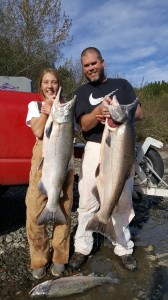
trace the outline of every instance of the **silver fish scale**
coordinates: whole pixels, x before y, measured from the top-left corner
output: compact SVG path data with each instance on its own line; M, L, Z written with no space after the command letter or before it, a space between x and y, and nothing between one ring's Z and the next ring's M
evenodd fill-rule
M57 117L56 121L59 123L64 123L70 121L70 118L69 111L72 105L72 104L71 100L70 103L67 104L66 102L66 106L58 106L57 111Z
M49 290L48 294L48 298L55 296L56 297L61 297L79 293L81 293L87 290L102 284L106 283L110 283L114 282L112 278L108 277L95 277L89 276L85 278L78 278L78 275L76 279L77 280L69 281L70 282L67 281L64 283L60 281L60 283L57 281L55 285L53 284Z

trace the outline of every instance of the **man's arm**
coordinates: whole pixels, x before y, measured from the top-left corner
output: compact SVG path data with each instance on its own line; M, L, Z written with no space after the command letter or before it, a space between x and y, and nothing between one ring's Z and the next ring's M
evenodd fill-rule
M83 131L87 132L88 131L96 126L100 121L97 117L98 115L102 115L102 104L101 104L97 106L91 113L83 115L82 117L81 115L80 121L80 125ZM102 117L103 119L103 116Z
M138 104L135 114L135 121L139 121L143 119L144 115L143 111L140 105L141 104Z

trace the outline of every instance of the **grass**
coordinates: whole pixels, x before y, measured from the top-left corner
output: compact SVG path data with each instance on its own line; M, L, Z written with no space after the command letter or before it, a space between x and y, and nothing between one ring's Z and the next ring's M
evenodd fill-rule
M149 94L144 90L138 90L137 94L141 102L144 113L144 118L141 122L136 122L135 126L136 130L136 140L137 142L141 142L145 140L145 138L149 136L159 140L165 144L168 144L168 94L159 95L155 96L152 96Z

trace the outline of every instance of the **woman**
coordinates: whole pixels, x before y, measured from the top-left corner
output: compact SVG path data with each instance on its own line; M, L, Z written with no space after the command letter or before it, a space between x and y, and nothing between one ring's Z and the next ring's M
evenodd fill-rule
M30 126L36 138L36 142L33 149L29 182L29 186L27 191L26 200L27 213L26 220L26 228L30 251L30 255L32 274L34 278L39 279L45 276L48 264L52 261L51 272L54 276L61 276L65 268L64 265L68 263L69 255L70 233L70 218L73 196L73 184L74 172L72 169L67 175L63 188L63 195L60 200L60 204L61 208L66 214L68 216L66 224L55 223L53 227L52 244L52 252L50 249L50 241L47 230L46 225L38 225L37 221L40 214L46 205L47 199L45 195L38 189L38 183L41 177L42 171L39 167L42 156L43 135L46 122L51 110L51 108L60 86L60 80L56 70L54 69L47 69L41 73L39 81L39 92L41 95L43 102L33 101L28 104L28 112L26 120L26 124Z

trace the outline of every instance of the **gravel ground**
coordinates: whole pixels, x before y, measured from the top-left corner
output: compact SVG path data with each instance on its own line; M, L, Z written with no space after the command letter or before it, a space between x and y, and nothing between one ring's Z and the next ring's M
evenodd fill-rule
M30 262L29 257L29 248L26 236L25 228L26 214L25 197L28 185L24 186L13 186L8 189L5 193L0 196L0 202L1 206L0 213L0 300L16 299L24 289L29 289L34 283L38 282L32 278L31 273L29 267ZM76 173L74 181L74 198L72 212L71 227L72 229L71 254L73 250L73 238L75 227L77 223L77 210L79 197L78 190L78 176L81 159L75 159L75 171ZM49 224L47 228L50 236L51 235L52 229L52 224Z
M21 187L12 187L4 194L0 198L1 207L0 214L0 299L5 300L18 299L26 299L27 291L39 282L32 278L29 267L29 249L25 232L25 218L26 210L24 201L27 188L27 186L23 186ZM134 207L136 212L136 216L131 224L132 234L136 236L138 232L149 219L149 212L151 208L155 208L162 203L167 208L167 200L157 197L142 196L141 202L134 200ZM77 214L76 209L78 205L77 175L75 176L74 191L74 203L72 211L72 241L71 254L73 250L73 238L77 222ZM101 246L103 240L103 246L108 245L110 243L97 235L95 244L92 253L96 252ZM77 173L79 172L79 159L76 163ZM51 225L48 225L48 231L51 232ZM149 298L152 299L163 299L161 298ZM49 272L48 277L51 276ZM25 291L25 298L23 296Z
M25 222L26 208L24 202L27 186L23 186L21 187L12 187L2 196L0 200L1 204L0 219L0 299L6 300L11 299L15 299L20 293L20 291L27 289L33 285L33 282L38 282L32 278L31 273L29 267L29 249L25 229ZM72 213L72 231L76 224L77 218L76 219L77 214L76 209L77 203L75 200ZM52 223L47 227L50 235L51 233ZM78 192L74 190L74 194L77 200ZM74 183L74 188L76 189L75 184Z

